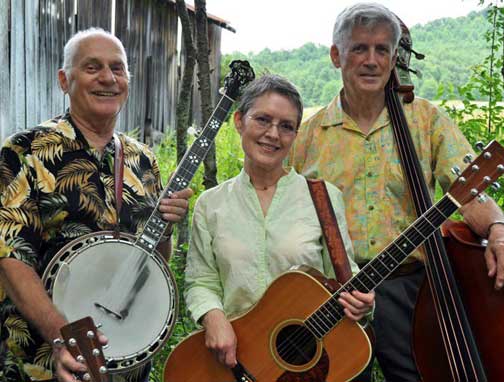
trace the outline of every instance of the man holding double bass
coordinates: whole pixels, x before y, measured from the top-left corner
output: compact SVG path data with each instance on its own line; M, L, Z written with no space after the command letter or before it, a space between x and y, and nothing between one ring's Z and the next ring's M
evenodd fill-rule
M330 56L335 67L342 70L343 88L330 104L308 119L300 128L289 159L297 171L311 178L323 178L338 186L343 193L350 235L354 246L355 260L361 267L371 260L416 219L415 209L403 174L394 139L389 115L385 105L385 87L395 66L401 29L398 19L383 5L372 3L363 3L351 6L340 13L335 22ZM376 337L375 353L387 381L415 382L420 380L412 354L411 343L412 319L417 293L425 274L422 251L418 251L388 279L376 289L376 307L373 325ZM452 167L461 163L465 154L472 151L468 143L456 125L440 110L425 100L417 98L411 103L402 105L426 182L432 196L436 180L446 190L456 177L451 171ZM495 289L500 290L504 284L504 215L492 199L480 204L474 201L461 208L464 220L475 233L489 241L485 256L489 277L495 277ZM357 381L371 380L369 369Z
M121 231L134 234L140 231L146 219L154 208L161 189L159 169L154 155L148 147L123 134L118 134L120 143L116 147L113 137L117 116L127 99L130 78L125 50L121 42L113 35L100 29L92 28L75 34L65 45L63 67L58 73L60 86L70 99L70 108L66 114L56 117L34 128L19 132L6 140L0 155L0 380L9 382L32 381L76 381L76 373L85 371L87 366L76 361L64 346L52 344L54 340L61 337L60 328L66 324L66 319L52 303L41 281L41 276L51 259L63 245L76 238L95 231L114 230L118 223ZM169 222L177 222L185 215L192 190L186 189L161 200L159 207L163 219ZM122 206L118 220L114 187L114 166L115 154L121 146L124 153L124 175L122 181ZM114 375L114 381L148 381L149 367L132 375ZM169 251L169 232L164 236L163 253Z

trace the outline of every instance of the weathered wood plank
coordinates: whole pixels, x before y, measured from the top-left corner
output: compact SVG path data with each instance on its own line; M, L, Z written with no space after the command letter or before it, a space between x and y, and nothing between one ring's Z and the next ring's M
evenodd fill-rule
M110 32L111 28L111 6L112 8L111 0L79 0L77 3L77 30L82 30L91 27L99 27Z
M11 122L7 127L5 134L9 135L17 131L22 130L26 128L26 92L25 69L25 33L24 16L25 0L21 1L13 1L11 4L11 47L10 51L11 61L10 74L11 78L10 83L10 92Z
M39 23L38 13L39 5L39 1L35 0L26 0L26 5L24 14L25 34L25 52L26 74L25 80L27 85L26 88L26 127L35 126L41 119L40 99L38 95L38 90L41 85L38 77L38 59L39 45L38 47Z
M9 35L8 31L9 23L10 0L0 0L0 84L3 84L0 87L0 138L2 143L5 140L9 126L11 122L10 113L10 82L9 51Z

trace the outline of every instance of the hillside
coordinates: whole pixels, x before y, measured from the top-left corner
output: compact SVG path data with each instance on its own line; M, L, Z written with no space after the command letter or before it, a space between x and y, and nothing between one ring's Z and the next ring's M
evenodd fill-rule
M484 35L488 27L484 11L471 13L464 17L439 19L423 25L416 25L411 28L414 49L424 54L426 58L422 61L412 60L411 67L420 70L424 76L421 80L413 76L415 84L415 93L430 100L435 98L439 84L452 83L457 86L463 84L468 80L470 66L480 62L487 54L487 50ZM266 49L256 54L246 54L237 52L223 57L223 65L227 65L232 59L240 58L249 60L257 73L270 72L282 75L290 79L300 90L306 106L323 105L329 102L341 87L341 77L339 71L332 66L329 56L329 47L308 43L299 48L287 51L272 51Z

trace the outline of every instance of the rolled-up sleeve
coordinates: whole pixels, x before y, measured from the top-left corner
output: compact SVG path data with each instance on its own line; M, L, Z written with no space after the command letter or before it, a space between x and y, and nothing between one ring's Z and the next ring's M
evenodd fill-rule
M207 220L204 211L204 201L200 198L196 204L194 211L193 217L191 237L187 258L185 278L185 298L188 309L194 321L198 323L204 314L213 309L218 309L223 310L223 290L221 281L219 276L219 272L212 249L212 238L207 225Z

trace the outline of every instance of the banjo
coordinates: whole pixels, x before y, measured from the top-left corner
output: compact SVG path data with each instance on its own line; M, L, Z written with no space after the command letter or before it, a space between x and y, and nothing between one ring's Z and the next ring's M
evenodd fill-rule
M109 373L125 372L141 366L160 350L171 334L176 322L178 309L178 295L175 280L166 262L156 249L169 223L163 220L158 208L161 199L187 187L210 148L235 99L246 84L254 79L254 72L247 61L233 61L230 65L231 71L225 79L223 94L209 120L182 159L141 232L136 236L122 232L118 235L110 231L97 232L83 236L67 244L53 257L43 275L42 280L54 304L71 322L90 315L95 322L101 323L102 329L109 339L109 345L104 351Z

